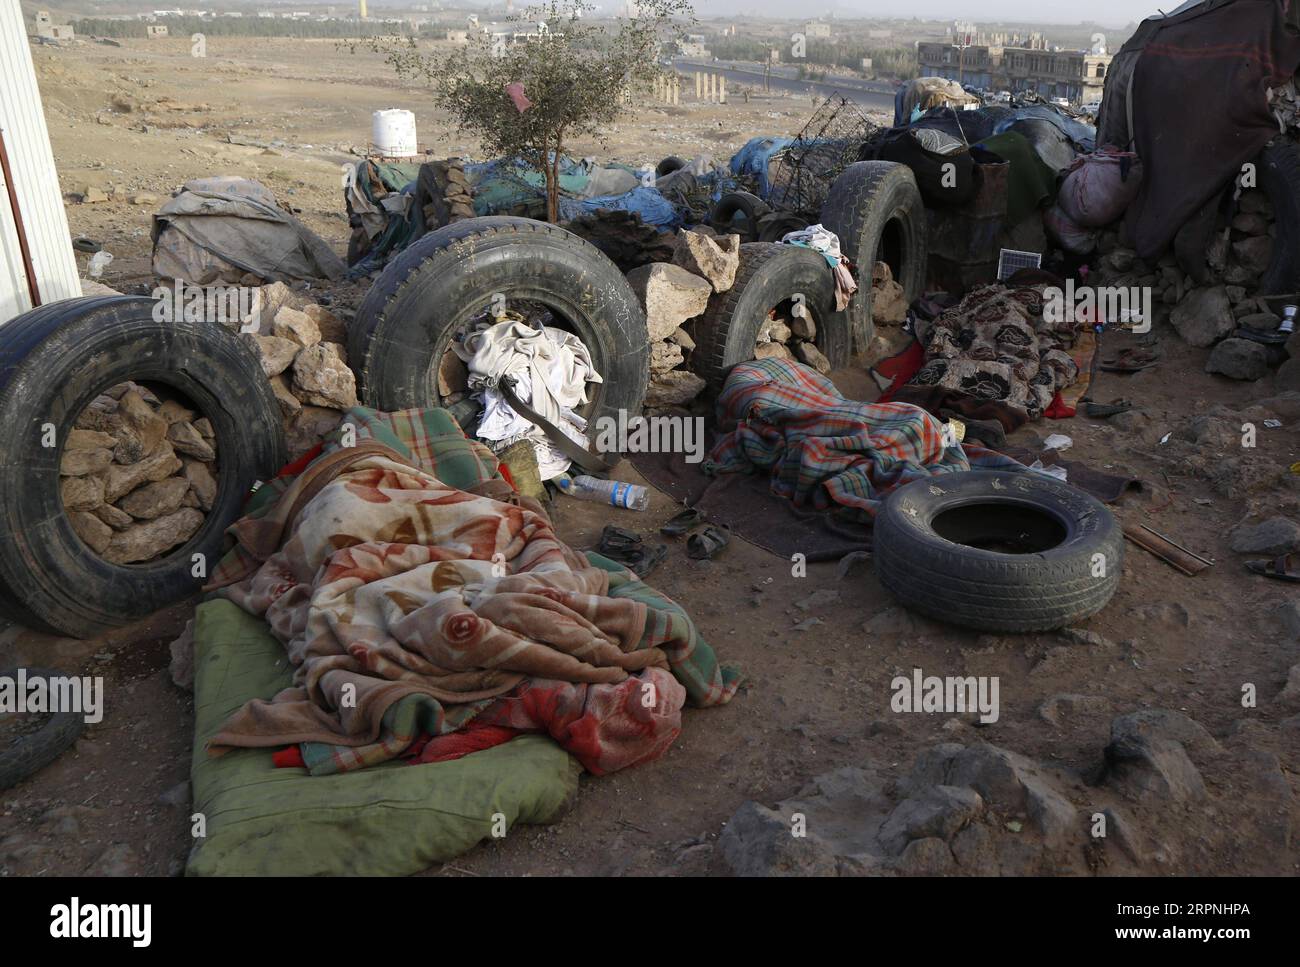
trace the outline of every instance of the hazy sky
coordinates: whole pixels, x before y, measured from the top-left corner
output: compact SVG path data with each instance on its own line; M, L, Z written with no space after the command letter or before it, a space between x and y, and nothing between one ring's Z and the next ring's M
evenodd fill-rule
M967 0L914 0L903 7L895 0L761 0L695 0L696 11L702 15L735 13L747 10L791 16L813 16L832 10L843 16L861 15L889 17L904 15L932 18L973 20L977 23L1002 20L1060 23L1098 22L1111 25L1123 25L1163 11L1170 12L1183 0L1167 0L1159 5L1151 0L1091 0L984 0L974 4Z

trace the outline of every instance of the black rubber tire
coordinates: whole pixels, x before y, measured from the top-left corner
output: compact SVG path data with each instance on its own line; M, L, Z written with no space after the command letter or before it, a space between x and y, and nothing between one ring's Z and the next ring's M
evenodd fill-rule
M827 260L813 249L776 243L749 243L739 246L739 265L733 287L710 298L708 308L695 324L696 351L692 354L693 369L715 389L720 389L731 367L754 358L757 335L770 310L796 293L804 293L806 307L817 327L815 344L835 368L847 364L850 354L850 334L846 314L836 311L834 281Z
M8 789L52 763L80 737L85 727L84 713L73 711L50 713L48 720L40 730L21 739L8 748L0 748L0 791ZM63 673L44 668L26 668L27 681L39 678L66 677ZM0 670L0 678L16 679L17 669Z
M769 207L761 198L748 192L736 191L723 194L715 204L710 214L710 225L719 232L740 234L743 241L757 241L759 219L770 211ZM744 213L746 223L738 229L735 222L736 213Z
M873 549L876 576L906 607L939 621L987 631L1031 632L1061 628L1097 613L1109 602L1120 581L1124 551L1123 532L1109 510L1089 494L1043 474L970 471L915 481L888 495L874 522ZM1051 519L1064 531L1060 542L1044 550L1027 553L1007 553L952 542L935 531L934 522L941 513L970 506L990 508L977 522L989 537ZM1026 512L1008 522L996 514Z
M640 414L649 375L649 338L644 313L637 297L614 263L587 241L555 225L512 216L491 216L459 221L420 238L389 264L368 292L349 331L348 351L366 404L384 411L442 405L432 364L448 349L455 333L490 305L494 294L544 303L564 316L587 347L603 382L593 386L586 416L589 420L626 410L628 418Z
M206 579L192 575L191 554L204 553L209 574L220 557L225 529L240 516L244 498L255 481L268 479L288 460L279 406L255 354L241 339L216 323L153 320L155 300L128 295L63 300L29 312L0 327L0 602L0 613L31 628L84 638L139 619L197 592ZM101 391L127 380L167 384L183 393L212 423L218 447L218 492L204 525L187 543L156 560L136 565L112 565L88 549L74 532L62 505L58 475L63 443L83 408ZM42 447L43 425L53 424L58 446Z
M1259 281L1258 290L1263 295L1300 293L1300 146L1290 141L1280 141L1266 147L1257 160L1258 186L1266 192L1273 206L1276 233L1270 265Z
M796 214L783 212L772 212L759 219L756 241L776 243L781 242L785 235L791 232L801 231L807 228L809 224L808 220Z
M841 253L856 265L859 287L846 310L852 327L854 352L864 352L875 334L871 313L871 278L874 261L884 254L894 271L895 280L902 286L909 304L922 295L927 269L927 222L922 200L911 171L906 166L884 161L862 161L848 165L831 186L821 212L821 223L839 237ZM897 232L890 232L892 252L880 253L883 238L889 225L897 225Z
M677 156L667 156L658 163L655 169L655 175L656 179L662 177L687 166L689 162Z

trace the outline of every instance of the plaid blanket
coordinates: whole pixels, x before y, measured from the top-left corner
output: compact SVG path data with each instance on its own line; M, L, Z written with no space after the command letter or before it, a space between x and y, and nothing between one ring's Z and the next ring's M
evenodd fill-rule
M870 404L845 399L824 375L793 361L771 358L737 365L728 376L717 402L718 425L724 430L703 467L707 473L769 472L772 492L793 501L797 506L820 510L835 509L854 519L869 523L887 492L918 478L973 469L1025 470L1019 462L978 446L944 442L943 424L919 407L902 403Z
M244 609L266 619L296 668L294 687L238 710L209 744L211 751L303 743L303 759L314 774L353 770L400 756L417 738L453 732L480 715L493 724L550 733L594 772L610 771L660 755L679 734L681 706L725 704L740 684L737 672L723 668L680 608L644 586L630 572L598 566L560 543L540 505L511 493L491 462L483 462L448 414L382 414L359 408L346 415L340 433L356 432L355 439L334 441L300 474L264 485L250 514L229 529L236 546L222 561L211 585ZM444 473L470 488L463 491L434 475Z

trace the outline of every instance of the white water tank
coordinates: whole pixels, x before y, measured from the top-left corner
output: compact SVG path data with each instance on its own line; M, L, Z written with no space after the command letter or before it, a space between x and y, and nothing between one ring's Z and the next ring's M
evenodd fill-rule
M400 109L389 109L373 111L372 122L372 141L378 154L384 156L409 156L418 154L415 119L414 115L411 111Z
M35 302L44 303L81 296L81 288L59 184L38 89L23 14L19 4L0 2L0 129L12 183L0 176L0 325L31 308Z

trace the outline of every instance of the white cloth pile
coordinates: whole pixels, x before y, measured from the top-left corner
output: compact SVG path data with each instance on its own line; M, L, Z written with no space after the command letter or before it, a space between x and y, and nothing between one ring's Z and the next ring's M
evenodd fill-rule
M825 257L832 270L835 282L836 300L836 310L841 311L846 308L857 286L841 252L838 236L819 223L802 230L788 233L782 239L782 243L798 245L813 249Z
M574 411L588 402L586 384L603 382L592 361L588 349L576 335L554 327L536 328L521 320L510 320L482 324L452 348L469 368L468 384L485 406L477 433L497 453L521 439L529 439L536 453L541 479L545 481L567 471L571 460L549 442L543 430L511 408L497 388L503 377L513 377L516 396L581 446L589 449L585 420Z

